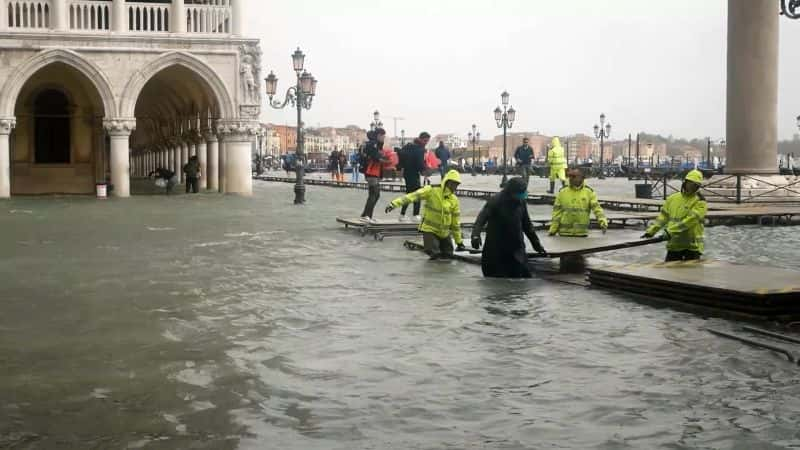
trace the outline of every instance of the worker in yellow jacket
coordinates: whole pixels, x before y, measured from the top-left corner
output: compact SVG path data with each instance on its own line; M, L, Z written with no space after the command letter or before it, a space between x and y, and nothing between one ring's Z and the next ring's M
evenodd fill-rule
M662 228L667 241L667 252L666 261L699 260L704 251L704 223L707 210L707 203L702 195L698 192L702 184L703 176L699 170L692 170L685 176L680 192L669 196L662 207L659 215L643 236L643 238L652 238Z
M567 165L563 148L558 137L554 137L551 141L547 156L547 162L549 169L550 188L548 192L550 194L554 193L555 183L556 179L561 180L562 188L566 186L566 181L565 172Z
M555 235L575 237L587 237L590 221L590 214L593 212L603 232L608 228L608 222L598 201L597 196L593 190L585 184L585 177L581 169L575 168L569 170L569 186L562 188L557 195L554 204L549 232L550 237Z
M461 182L460 175L456 170L450 170L445 175L440 186L427 185L416 191L394 200L386 208L385 213L389 213L394 209L419 201L424 200L422 221L418 229L423 233L425 252L433 259L449 257L453 255L452 239L456 243L458 251L466 251L462 238L460 219L460 205L455 193Z

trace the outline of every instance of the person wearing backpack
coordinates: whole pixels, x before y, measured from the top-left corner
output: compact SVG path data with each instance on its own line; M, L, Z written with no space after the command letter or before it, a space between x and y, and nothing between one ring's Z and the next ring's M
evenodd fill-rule
M199 193L199 183L200 171L199 162L197 156L191 156L186 164L182 168L183 172L186 176L186 193L190 193L190 188L192 193Z
M405 145L399 154L400 160L400 166L402 167L406 194L412 193L421 188L420 178L425 169L425 148L430 139L430 134L426 132L422 132L414 141ZM418 200L413 203L413 220L418 223L421 221L420 211L422 203ZM401 223L407 221L405 214L409 204L404 204L401 209L400 218Z
M386 133L384 129L379 128L367 135L369 139L365 145L362 154L364 164L364 173L368 186L368 196L361 217L362 222L375 223L373 218L374 208L380 197L380 181L382 177L383 165L387 160L382 153L383 145Z

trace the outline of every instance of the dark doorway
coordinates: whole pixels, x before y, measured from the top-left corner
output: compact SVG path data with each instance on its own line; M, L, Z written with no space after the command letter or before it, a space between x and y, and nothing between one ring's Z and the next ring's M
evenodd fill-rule
M70 110L69 101L65 94L57 90L49 89L39 93L34 102L35 144L35 164L66 164L70 163L71 136L70 131Z

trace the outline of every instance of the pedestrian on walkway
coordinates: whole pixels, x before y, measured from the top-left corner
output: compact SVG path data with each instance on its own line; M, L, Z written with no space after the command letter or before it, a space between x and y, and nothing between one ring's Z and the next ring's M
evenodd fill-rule
M339 152L335 149L335 150L331 151L329 155L328 162L328 167L330 171L331 175L331 179L334 181L338 181Z
M368 186L368 197L363 211L361 215L361 220L370 223L376 223L373 218L374 208L380 197L380 183L383 173L383 164L386 160L382 153L382 150L386 133L384 129L379 128L368 133L368 140L364 147L365 169L364 173Z
M556 179L561 181L562 189L566 184L565 170L567 165L566 162L563 148L558 137L554 137L550 144L547 156L547 164L549 167L550 188L547 193L554 194L555 183Z
M199 178L201 175L198 157L195 155L190 157L187 163L183 167L183 172L185 175L186 181L186 193L199 193Z
M704 222L707 211L707 202L699 191L703 181L703 174L696 169L689 172L685 177L681 188L681 192L670 195L662 206L660 214L641 238L652 238L659 230L664 229L664 235L667 239L667 250L666 261L677 261L696 260L701 258L704 251Z
M169 170L161 167L159 167L152 171L148 174L148 178L155 176L155 182L156 186L166 188L166 193L167 195L171 194L173 188L178 182L175 172Z
M446 258L453 256L453 239L457 246L456 251L465 251L466 248L463 243L460 221L460 205L455 193L461 182L460 175L455 169L446 173L442 183L438 186L425 186L414 192L393 200L385 209L386 215L396 208L421 200L425 200L422 221L418 229L423 233L423 238L425 251L431 259Z
M351 181L355 183L359 182L359 177L361 169L360 162L360 154L361 148L351 154L350 159L351 169L352 167Z
M440 162L439 169L440 174L443 180L445 175L449 169L449 161L451 157L451 154L449 150L445 145L443 141L439 141L437 148L435 150L434 154Z
M552 219L548 234L552 236L587 237L590 221L590 214L593 212L603 233L608 229L608 223L603 210L598 201L597 196L593 189L586 185L583 171L577 167L569 170L569 186L561 189L556 197L552 213Z
M505 278L531 278L532 274L528 266L528 259L523 235L527 236L534 250L540 254L546 254L535 232L527 210L527 183L525 179L517 177L508 180L502 191L489 199L482 209L472 229L471 244L474 249L481 249L481 233L486 227L486 240L482 248L481 266L484 277Z
M533 157L533 149L530 147L528 138L524 136L522 145L517 148L514 153L514 158L519 169L520 174L524 180L527 187L531 170L531 165Z
M347 164L347 158L346 153L342 150L339 151L338 170L338 182L345 182L344 176Z
M421 188L420 178L425 169L425 159L426 147L430 139L430 135L426 132L423 132L415 139L404 146L398 154L400 161L400 166L403 170L403 174L405 185L405 192L409 194L414 192ZM420 212L421 202L418 200L413 203L413 220L419 223L421 221ZM408 220L405 215L408 207L408 204L402 206L400 217L400 221L404 222Z

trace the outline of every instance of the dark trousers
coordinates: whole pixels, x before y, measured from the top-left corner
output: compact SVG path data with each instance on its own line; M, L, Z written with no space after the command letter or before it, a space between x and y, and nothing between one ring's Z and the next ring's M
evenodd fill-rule
M416 191L421 188L420 177L418 173L417 175L409 175L405 176L405 192L408 194ZM413 202L413 213L416 217L420 212L421 201ZM405 215L409 205L404 205L401 209L401 215Z
M701 258L702 254L698 252L689 250L684 250L680 251L668 251L666 257L665 262L677 261L681 261L698 260Z
M184 192L189 193L191 188L191 192L196 193L200 192L199 191L199 178L195 177L186 177L186 188Z
M443 160L440 165L439 170L442 178L444 178L444 177L448 170L448 160Z
M368 186L368 197L363 211L361 217L372 217L374 212L375 205L376 205L380 197L380 178L368 176L366 178Z
M449 236L446 238L440 238L434 234L429 232L423 232L423 238L424 250L432 259L452 257L454 252L452 240Z

